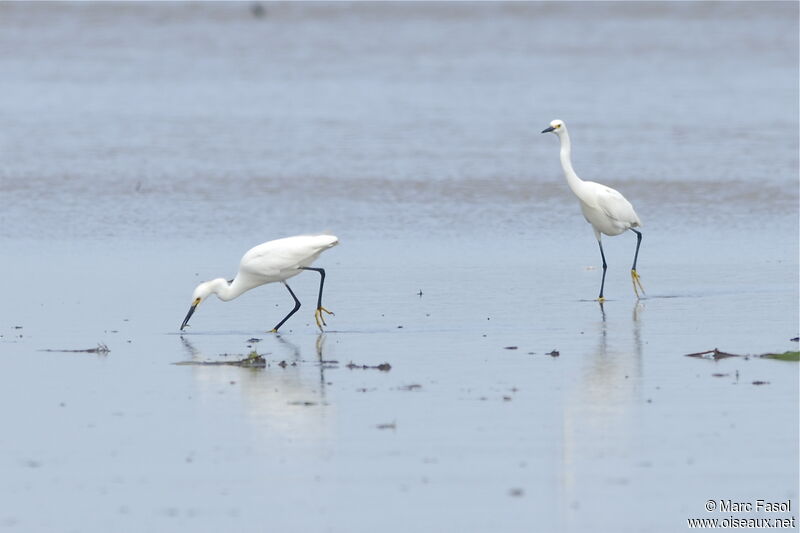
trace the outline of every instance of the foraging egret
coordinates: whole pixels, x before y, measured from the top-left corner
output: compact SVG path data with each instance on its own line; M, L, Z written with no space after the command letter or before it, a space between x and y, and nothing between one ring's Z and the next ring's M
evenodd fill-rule
M334 315L322 306L322 295L325 276L325 270L321 268L313 268L309 267L323 251L338 244L338 238L332 235L301 235L269 241L254 247L245 253L241 260L238 273L234 279L230 281L220 278L205 282L197 286L193 293L191 306L180 328L183 330L199 304L212 293L216 294L221 301L229 301L249 290L264 284L280 281L288 290L295 302L295 306L270 332L276 332L302 305L286 282L288 278L298 275L304 270L313 270L321 275L315 320L321 331L325 324L323 313Z
M641 223L630 202L619 192L602 184L581 180L573 169L571 161L571 144L566 125L562 120L553 120L548 128L544 129L541 133L554 132L560 139L560 160L568 184L574 194L578 197L583 215L592 226L600 248L603 270L601 285L598 301L604 302L603 291L607 267L600 235L616 236L629 229L637 235L637 243L631 273L633 286L637 299L640 291L644 292L636 266L643 233L633 228L640 227Z

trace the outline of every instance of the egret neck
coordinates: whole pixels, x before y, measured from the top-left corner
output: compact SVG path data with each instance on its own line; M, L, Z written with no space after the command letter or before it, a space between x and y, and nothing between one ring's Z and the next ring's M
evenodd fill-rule
M242 282L241 278L238 276L230 282L222 278L218 278L207 282L207 286L208 294L214 293L221 301L229 301L239 296L251 288L253 287Z
M582 191L584 182L578 176L573 169L571 161L571 144L568 132L565 125L556 130L560 141L560 159L565 176L569 186L573 192L577 196L582 199Z

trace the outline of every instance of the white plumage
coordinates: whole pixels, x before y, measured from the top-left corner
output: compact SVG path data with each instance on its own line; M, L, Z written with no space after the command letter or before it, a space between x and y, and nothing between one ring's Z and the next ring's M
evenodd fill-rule
M275 333L299 308L301 304L285 280L299 274L304 270L315 270L321 275L315 319L320 330L325 323L322 313L333 314L322 306L321 300L325 277L325 269L309 267L322 252L338 244L338 238L332 235L301 235L268 241L252 248L245 253L240 262L239 270L235 278L229 282L223 278L219 278L199 284L193 292L191 307L179 329L183 330L199 304L211 294L216 294L220 300L229 301L258 286L279 281L285 285L295 301L295 308L271 330Z
M553 132L558 136L561 144L560 159L567 183L578 198L583 216L592 226L600 248L603 265L603 276L598 300L602 302L605 276L607 268L600 234L616 236L630 229L637 235L637 244L631 274L634 291L638 299L640 290L644 292L636 267L642 234L634 228L641 226L641 222L632 205L621 193L607 186L594 182L581 180L574 171L571 161L571 143L565 123L560 120L553 120L548 128L544 129L542 133Z
M263 243L252 248L245 253L240 263L238 277L252 279L256 286L272 282L283 281L297 275L302 272L302 268L311 265L319 256L322 252L338 244L337 237L330 235L302 235L273 240Z
M621 193L607 186L593 182L582 182L581 193L578 197L580 202L582 212L587 221L598 231L609 236L616 236L629 229L641 226L641 223L631 204Z

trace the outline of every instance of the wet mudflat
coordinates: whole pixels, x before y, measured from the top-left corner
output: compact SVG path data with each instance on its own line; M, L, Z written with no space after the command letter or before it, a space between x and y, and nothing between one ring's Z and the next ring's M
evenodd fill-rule
M715 516L703 508L708 499L798 501L798 363L757 357L685 357L717 348L721 353L759 355L797 350L798 299L796 6L702 5L652 4L621 8L523 5L445 9L437 5L346 8L320 4L267 7L257 18L245 4L101 8L51 4L4 6L2 39L14 39L18 56L5 58L2 198L4 302L0 309L0 528L12 531L503 531L676 531L686 527L686 518ZM327 269L325 306L336 313L321 334L312 320L318 277L302 274L290 283L304 305L279 335L265 333L293 304L282 286L266 285L228 303L211 299L201 305L185 333L177 331L197 282L234 273L242 251L274 236L332 230L342 241L316 264ZM604 240L609 266L604 306L594 302L601 274L596 243L560 173L556 141L537 133L557 116L570 122L578 174L618 187L634 204L645 224L639 269L648 297L635 300L629 274L634 235ZM560 46L550 46L549 31L576 25ZM53 8L59 23L45 27L34 22ZM573 83L542 85L542 71ZM619 54L638 42L648 53ZM694 31L691 51L679 36Z
M653 249L642 273L653 296L636 303L624 269L609 275L613 299L603 306L576 298L577 290L594 291L599 271L584 269L576 256L564 270L532 256L520 259L521 270L531 275L486 276L494 260L482 254L455 256L454 266L433 250L446 244L429 238L426 244L376 241L337 248L328 261L327 305L337 313L324 335L315 330L311 306L305 306L281 336L264 332L291 305L280 286L266 286L231 303L204 302L187 334L177 332L191 287L183 264L159 262L174 246L139 245L136 263L121 260L126 250L85 250L105 266L88 278L112 288L146 270L161 273L145 295L140 286L126 285L107 291L88 291L69 282L83 270L68 260L52 283L61 288L55 297L12 288L20 329L3 330L4 458L6 521L46 529L60 523L83 524L87 512L101 523L136 524L140 527L212 530L238 524L256 530L262 525L297 531L359 519L357 530L412 527L407 505L425 514L431 528L491 529L499 512L507 529L522 530L541 522L558 529L580 529L591 523L616 524L621 500L634 501L641 512L635 526L658 529L720 491L795 497L797 363L752 358L696 359L684 355L710 343L748 353L792 349L790 316L796 312L791 264L721 262L683 282L666 256ZM313 302L317 279L299 276L294 285L302 301ZM110 351L104 354L41 352L102 342ZM423 266L400 268L412 246L421 252ZM249 368L226 364L247 358L255 350L264 362ZM762 287L761 291L736 291L717 281ZM53 514L38 512L42 497L55 501ZM30 277L43 276L47 267L26 266ZM478 248L493 255L497 243L487 240ZM763 284L759 270L784 283Z

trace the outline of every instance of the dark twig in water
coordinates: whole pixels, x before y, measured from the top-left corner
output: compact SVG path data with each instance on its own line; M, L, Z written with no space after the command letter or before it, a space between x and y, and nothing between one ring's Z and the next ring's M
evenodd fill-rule
M360 365L354 364L352 361L346 365L347 368L352 370L355 369L376 369L380 371L387 372L392 369L390 363L385 363L373 366L367 365Z
M685 356L690 357L709 359L717 360L729 357L746 357L746 356L719 351L716 347L712 350L708 350L689 354L685 354Z
M39 351L48 352L77 353L93 353L100 354L104 355L110 353L110 349L103 343L98 343L97 347L93 348L85 349L44 349Z
M184 366L188 365L203 366L234 366L248 368L263 368L267 366L265 358L253 351L249 356L241 360L231 361L186 361L174 363L175 365Z
M550 352L545 354L546 355L548 355L552 357L558 357L560 356L560 352L558 350L554 349Z

